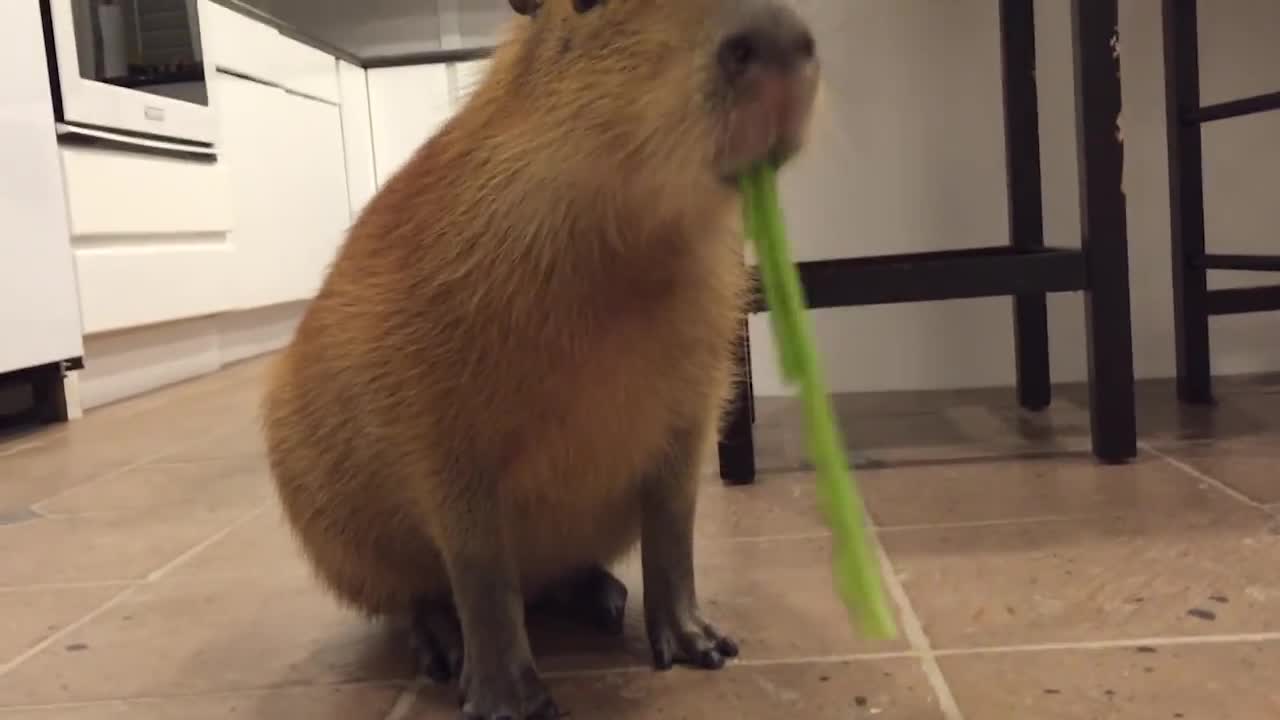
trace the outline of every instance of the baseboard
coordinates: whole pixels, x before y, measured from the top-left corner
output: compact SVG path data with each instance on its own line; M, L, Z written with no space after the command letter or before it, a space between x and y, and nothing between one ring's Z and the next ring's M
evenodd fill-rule
M85 368L69 380L79 400L79 410L86 410L212 373L234 363L278 350L288 343L307 303L301 302L199 318L85 337Z

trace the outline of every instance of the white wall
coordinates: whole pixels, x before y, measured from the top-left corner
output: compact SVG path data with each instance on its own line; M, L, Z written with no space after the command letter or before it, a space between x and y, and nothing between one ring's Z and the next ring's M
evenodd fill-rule
M994 1L797 1L815 25L826 70L826 93L812 149L785 177L784 194L793 242L804 259L957 248L1007 243L997 18ZM1010 301L995 299L816 312L815 321L832 388L843 391L1006 385L1014 380ZM1126 0L1121 3L1121 54L1124 76L1124 123L1136 370L1141 377L1170 376L1174 370L1160 0ZM1277 252L1280 205L1274 200L1280 177L1280 114L1212 124L1206 132L1206 200L1210 246L1221 251ZM1047 241L1058 246L1079 246L1079 228L1068 2L1037 1L1042 133ZM1225 0L1201 3L1202 71L1206 103L1280 89L1280 4ZM1217 318L1213 322L1214 371L1221 374L1280 370L1280 315ZM1051 299L1053 378L1059 382L1086 378L1082 303L1078 295ZM756 390L763 394L782 394L766 320L760 316L752 322Z
M817 31L826 70L825 93L811 150L786 175L784 192L791 235L801 260L994 245L1008 242L996 3L989 0L894 0L796 0ZM838 391L945 388L1011 384L1014 378L1010 300L994 299L820 311L814 317L832 387ZM1125 75L1124 117L1136 369L1140 377L1169 377L1174 367L1160 0L1126 0L1121 3L1121 55ZM1280 203L1273 201L1280 179L1280 118L1280 114L1210 124L1206 132L1206 202L1211 247L1226 252L1275 252ZM1050 245L1079 246L1079 234L1069 2L1041 0L1037 2L1046 235ZM1208 103L1280 89L1280 4L1238 0L1200 3L1204 100ZM437 66L370 71L369 82L379 181L384 180L451 112L441 90L451 76ZM1212 322L1215 371L1222 374L1280 370L1280 314L1218 318ZM1051 297L1053 379L1073 382L1086 377L1083 302L1078 294ZM766 318L752 321L756 390L765 395L782 394ZM1214 274L1217 285L1242 279ZM1243 278L1244 282L1268 282L1265 276Z

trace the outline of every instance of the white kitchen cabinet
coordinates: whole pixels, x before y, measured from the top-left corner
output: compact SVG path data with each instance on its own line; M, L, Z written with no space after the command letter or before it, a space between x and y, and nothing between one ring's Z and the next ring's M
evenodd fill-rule
M445 124L454 112L450 89L449 71L445 63L372 69L368 71L368 90L378 186L382 186L394 175L425 141Z
M279 60L279 64L283 73L279 84L288 89L333 103L339 103L340 97L336 59L324 52L291 38L279 34L273 48Z
M218 4L205 1L200 7L204 39L208 48L208 56L218 68L279 84L286 74L280 43L281 36L276 29Z
M49 86L42 72L44 52L40 13L36 2L0 2L0 62L6 70L0 76L0 169L0 216L4 223L0 235L0 373L79 358L83 351L77 288Z
M284 113L291 135L290 142L282 148L288 152L282 159L287 185L284 193L289 209L287 224L297 228L292 236L297 238L295 261L298 267L298 289L305 298L315 295L350 225L350 217L343 138L340 111L336 106L292 94L285 94Z
M209 55L217 68L260 80L309 96L335 103L340 102L336 58L320 50L281 34L278 30L243 14L210 2L203 2L201 10L210 44Z
M441 63L371 69L367 74L367 91L378 187L382 185L435 133L440 130L463 105L483 80L491 65L490 59L454 63Z
M285 92L276 87L220 73L217 78L222 139L220 162L226 165L234 212L233 226L228 238L234 249L236 307L249 308L274 304L289 299L279 286L277 276L287 270L284 218L285 209L278 192L286 180L280 145L288 137L282 116Z
M377 189L372 126L370 116L368 83L366 69L340 60L339 65L342 123L346 156L347 179L350 211L353 219L360 214Z
M227 164L236 220L229 238L236 251L236 306L245 309L313 298L350 222L343 136L339 109L334 105L291 93L277 87L234 76L218 74L219 110L223 125L222 162Z

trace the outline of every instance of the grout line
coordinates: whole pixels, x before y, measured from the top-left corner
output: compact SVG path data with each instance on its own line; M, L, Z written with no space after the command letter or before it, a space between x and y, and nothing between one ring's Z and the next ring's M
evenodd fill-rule
M121 604L136 592L140 586L135 585L126 588L98 607L75 622L69 624L26 650L4 664L0 664L0 679L28 660Z
M911 602L891 560L878 539L873 537L881 564L882 574L888 591L900 611L902 629L912 649L920 658L922 668L938 701L940 709L945 720L964 720L964 715L961 711L934 653L922 623Z
M39 448L44 443L38 442L25 442L11 445L0 449L0 458L15 456L19 453L27 450Z
M798 665L827 664L857 662L872 662L886 660L907 659L920 657L921 652L914 650L890 651L871 653L800 657L794 657L759 660L738 660L733 663L733 667L782 667Z
M29 585L0 585L0 595L30 592L40 592L85 589L114 588L123 589L137 585L141 581L134 579L52 583L41 583Z
M1065 522L1083 520L1094 518L1098 514L1079 513L1073 514L1030 516L988 520L908 524L885 526L877 526L876 531L882 534L887 533L928 530L967 529L993 528L1029 524L1036 524L1050 522Z
M1248 634L1140 638L1096 641L1068 642L947 649L931 649L926 652L912 650L893 652L820 656L751 661L736 661L728 668L747 667L781 667L797 665L860 662L936 657L956 657L1062 651L1089 651L1247 643L1280 642L1280 631ZM375 687L391 687L393 682L372 680L327 684L299 683L235 689L205 693L177 693L172 695L135 697L46 704L7 706L0 709L0 718L10 712L89 708L128 703L148 703L197 698L213 698L295 691L321 687L328 689ZM654 672L648 664L594 670L554 671L543 673L545 679L588 678ZM421 690L428 683L420 678L412 681L399 695L385 720L408 720Z
M1225 483L1170 455L1145 442L1138 443L1140 449L1158 458L1189 475L1204 482L1225 493L1235 499L1249 506L1265 510L1265 506Z
M733 662L729 667L777 667L811 664L823 664L921 658L927 655L939 657L954 657L1063 651L1088 651L1249 643L1280 642L1280 632L1261 633L1139 638L1093 641L1065 642L944 649L931 649L926 652L911 650L892 652L821 656ZM392 682L372 680L318 685L311 683L282 684L205 693L177 693L172 695L131 697L123 700L111 699L32 705L6 706L0 709L0 717L9 712L97 707L125 702L158 702L181 699L226 697L303 690L317 687L334 688L391 687ZM542 674L545 679L568 679L654 672L648 664L624 667L587 670L551 671ZM408 720L419 692L428 684L420 678L405 687L385 720Z
M150 454L131 462L99 475L92 476L80 483L63 489L30 505L30 509L37 513L51 517L42 511L42 507L67 495L95 483L111 479L147 465L156 464L158 460L181 452L209 439L209 436L202 436L178 443L162 451Z
M545 680L590 678L605 677L616 675L632 675L653 672L653 667L645 665L631 665L593 669L539 671L539 676ZM743 664L735 660L733 663L725 665L726 669Z
M154 583L219 541L265 512L269 504L263 504L238 519L222 530L181 554L170 562L150 573L144 579L143 583Z
M421 678L414 680L402 691L384 720L408 720L417 703L417 699L424 684Z
M727 671L737 668L765 668L844 663L908 659L920 657L920 653L911 650L871 653L794 657L751 660L753 659L734 659L724 667ZM651 665L629 665L623 666L586 669L550 671L542 672L541 676L545 679L571 679L605 677L619 675L647 674L656 672Z
M830 531L816 531L753 536L698 536L697 540L702 543L709 544L765 543L825 539L830 537Z
M924 523L878 526L874 529L880 534L926 530L972 529L989 528L1053 522L1068 522L1097 518L1100 514L1082 513L1016 517L1014 518L971 521ZM830 531L812 531L771 535L726 537L706 536L699 536L698 540L703 543L718 544L779 542L825 539L831 536Z
M152 572L140 583L128 586L108 600L75 622L69 624L34 645L14 658L0 665L0 679L25 662L124 602L146 584L155 582L192 557L226 536L264 511L268 505L264 504L233 522L221 531L190 549L157 570Z
M197 699L201 700L246 697L258 697L275 693L295 692L315 689L334 690L345 690L369 688L399 688L400 682L370 680L366 681L337 682L323 684L300 682L241 689L231 689L208 692L181 692L165 695L147 695L119 698L22 705L8 705L0 707L0 719L8 714L57 710L89 709L108 707L121 707L127 704L150 704Z
M1280 642L1280 631L1240 634L1143 638L999 646L949 649L933 651L935 655L952 657L994 654L1009 654L1054 651L1087 651L1117 649L1125 649L1227 644Z

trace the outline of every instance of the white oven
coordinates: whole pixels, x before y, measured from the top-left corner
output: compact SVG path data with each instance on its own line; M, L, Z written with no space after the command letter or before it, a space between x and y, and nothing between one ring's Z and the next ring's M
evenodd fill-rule
M216 121L210 106L210 68L204 55L199 14L200 0L42 0L56 113L65 129L146 144L157 140L173 144L210 147L216 143Z

